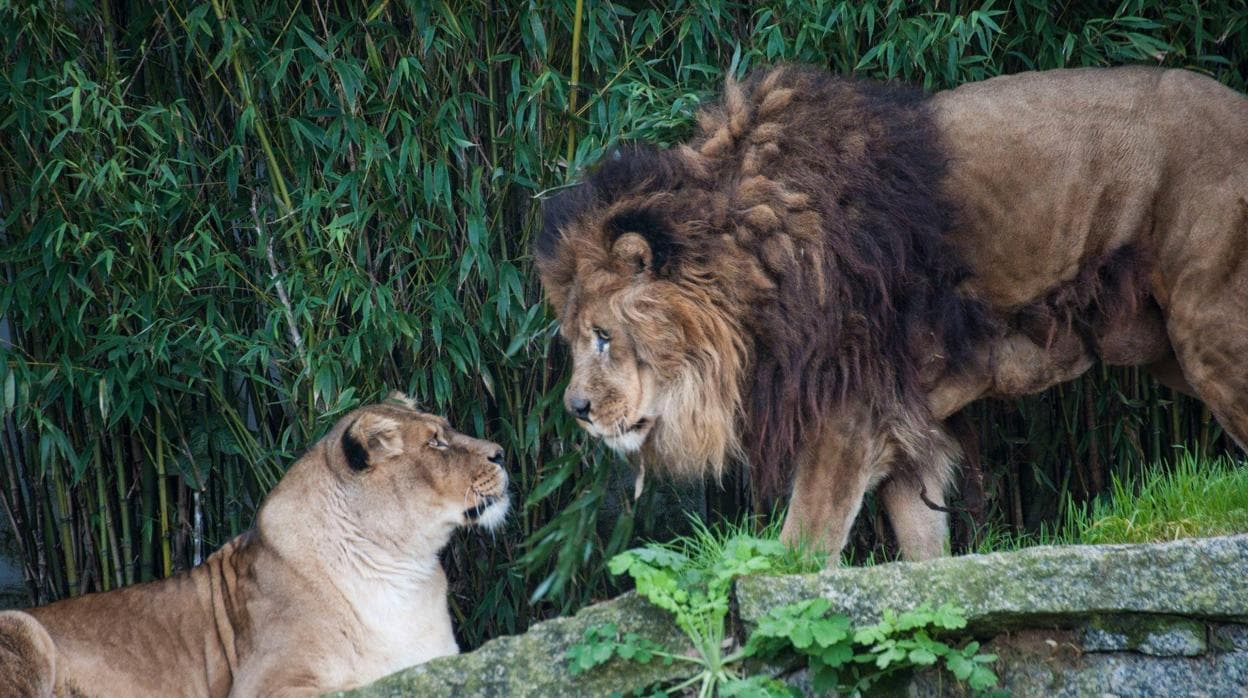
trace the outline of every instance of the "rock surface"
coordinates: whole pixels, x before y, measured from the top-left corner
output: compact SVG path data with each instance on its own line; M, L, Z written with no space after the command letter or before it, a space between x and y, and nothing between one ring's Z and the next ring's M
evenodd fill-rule
M926 602L936 606L949 601L964 608L972 631L983 635L1013 628L1080 624L1095 615L1142 613L1248 622L1248 535L1141 545L1035 547L1014 552L946 558L918 563L892 563L869 568L838 568L814 574L772 578L744 578L737 582L737 598L741 619L750 624L775 606L818 596L831 600L833 611L845 612L857 623L877 623L884 609L907 610Z
M588 607L572 617L555 619L534 625L524 634L493 639L473 652L439 659L395 673L367 687L340 695L373 698L405 696L455 696L459 698L508 696L515 697L603 696L642 688L654 682L680 677L683 666L663 664L657 659L645 665L616 660L575 677L568 672L565 653L570 646L579 642L588 628L607 622L616 623L621 633L634 632L671 648L684 647L683 636L666 613L630 593L609 601Z
M832 611L848 614L856 624L876 623L885 609L903 611L924 603L962 606L970 624L965 632L986 642L983 650L1000 656L994 668L1002 680L1000 687L1012 695L1219 696L1248 694L1248 535L1148 545L1043 547L1014 552L830 570L811 575L743 578L735 586L736 627L748 628L770 608L817 596L832 600ZM594 696L635 691L658 681L682 678L687 665L635 664L615 660L576 678L568 673L565 652L591 626L609 622L675 649L687 646L668 616L631 594L584 609L575 616L535 624L526 634L495 639L472 653L437 660L395 674L349 696ZM913 676L904 692L913 696L965 695L967 691L948 674L929 670ZM799 673L788 678L801 690L809 690Z
M1190 619L1174 617L1134 616L1122 616L1104 619L1098 618L1089 623L1080 634L1080 644L1085 652L1132 651L1155 656L1197 656L1205 653L1208 648L1207 643L1208 629L1203 623Z
M1132 652L1082 653L1070 634L1036 631L1025 631L986 643L985 650L999 655L997 670L1002 680L999 688L1014 696L1074 697L1079 696L1113 696L1117 698L1141 698L1159 696L1241 696L1248 693L1248 651L1214 653L1193 657L1174 656L1158 657ZM926 672L912 682L908 694L918 697L962 695L962 689L949 680L949 676Z

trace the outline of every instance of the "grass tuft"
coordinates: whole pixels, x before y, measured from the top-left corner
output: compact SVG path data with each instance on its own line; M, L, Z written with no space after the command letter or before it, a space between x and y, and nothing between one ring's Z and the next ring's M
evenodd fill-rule
M1109 492L1093 500L1089 507L1071 507L1064 526L1069 539L1082 543L1136 543L1170 541L1185 538L1216 536L1248 532L1248 466L1223 458L1201 461L1189 453L1184 453L1169 467L1155 466L1147 471L1138 485L1127 478L1114 477Z

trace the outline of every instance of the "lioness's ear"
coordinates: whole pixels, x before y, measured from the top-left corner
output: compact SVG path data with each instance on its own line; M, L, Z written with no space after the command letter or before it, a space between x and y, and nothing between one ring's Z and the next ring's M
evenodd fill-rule
M398 422L391 418L375 414L365 413L355 420L345 431L342 438L343 451L349 466L353 471L365 471L375 460L402 452L403 442Z
M625 233L616 239L612 247L612 257L620 273L626 274L630 273L639 274L653 270L653 255L650 246L640 234L634 233Z

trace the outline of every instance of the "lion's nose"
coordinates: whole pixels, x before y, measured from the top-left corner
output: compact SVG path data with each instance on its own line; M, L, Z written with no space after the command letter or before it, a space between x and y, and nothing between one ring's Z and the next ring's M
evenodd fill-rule
M488 459L490 462L500 466L503 464L505 455L503 449L497 449Z
M591 403L589 399L581 396L573 396L568 399L567 404L568 410L573 413L579 418L586 421L591 421L589 416Z

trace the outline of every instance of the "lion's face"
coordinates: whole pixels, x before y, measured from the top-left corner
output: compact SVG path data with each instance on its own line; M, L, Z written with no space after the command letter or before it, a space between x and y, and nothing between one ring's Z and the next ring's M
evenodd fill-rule
M367 406L344 418L341 439L328 447L340 449L342 464L336 469L342 484L342 497L362 532L378 540L392 540L401 546L405 539L443 536L458 526L477 525L492 529L502 523L509 507L507 474L502 467L504 452L498 444L465 435L453 429L445 418L419 411L403 403Z
M638 354L646 337L639 336L639 329L612 311L610 302L598 301L591 304L560 329L573 354L573 369L564 397L565 406L587 432L603 440L612 449L625 454L639 451L658 421L661 388L654 367Z
M576 249L577 256L540 260L544 284L559 315L561 332L572 356L572 371L563 404L585 430L621 454L642 453L645 462L679 475L699 475L708 467L717 474L728 459L739 452L734 428L740 409L739 383L745 355L740 329L730 314L710 300L716 285L706 278L686 278L668 273L668 259L655 253L655 245L635 229L667 225L652 212L646 216L627 211L606 215L604 220L591 214L569 225L598 230L580 233L578 238L597 241ZM570 262L571 278L555 279L555 262Z

